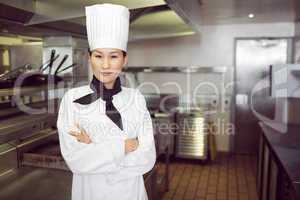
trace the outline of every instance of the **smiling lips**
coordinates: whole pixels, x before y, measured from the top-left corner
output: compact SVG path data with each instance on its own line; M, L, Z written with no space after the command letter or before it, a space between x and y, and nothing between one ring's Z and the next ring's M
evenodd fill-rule
M113 74L113 72L102 72L100 73L104 76L109 76Z

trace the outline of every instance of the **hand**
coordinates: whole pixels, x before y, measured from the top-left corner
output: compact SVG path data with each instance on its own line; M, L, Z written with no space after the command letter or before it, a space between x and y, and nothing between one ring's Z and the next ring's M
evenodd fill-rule
M130 153L128 152L132 152L136 150L139 144L138 139L126 139L125 142L125 154Z
M70 133L69 134L75 137L76 137L77 141L83 143L90 144L92 142L89 136L84 130L80 128L78 124L74 125L76 126L77 130L81 130L79 131L72 130L68 132Z

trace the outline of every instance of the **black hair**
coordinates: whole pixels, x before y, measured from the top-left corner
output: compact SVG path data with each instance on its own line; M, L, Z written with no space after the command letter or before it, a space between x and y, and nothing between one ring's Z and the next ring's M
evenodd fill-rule
M127 56L127 52L126 52L122 50L123 56L126 57ZM92 50L91 52L90 48L88 48L88 52L91 57L92 54Z

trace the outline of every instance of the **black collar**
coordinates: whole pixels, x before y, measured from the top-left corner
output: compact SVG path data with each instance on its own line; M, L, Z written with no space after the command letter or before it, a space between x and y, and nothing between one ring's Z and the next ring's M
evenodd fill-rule
M100 98L104 100L105 101L111 102L113 98L114 95L118 93L122 90L121 86L121 82L119 77L117 77L117 78L112 89L107 89L104 84L104 83L100 81L94 76L90 84L90 87L93 91L93 93L91 93L73 101L73 102L81 104L86 105L93 103L95 101Z

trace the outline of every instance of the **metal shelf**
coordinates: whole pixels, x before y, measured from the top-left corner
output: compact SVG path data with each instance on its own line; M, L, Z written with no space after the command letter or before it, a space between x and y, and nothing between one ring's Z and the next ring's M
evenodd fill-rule
M0 89L0 97L4 96L8 96L23 95L21 96L30 95L39 92L44 91L48 91L50 89L55 89L66 88L64 87L57 87L57 85L40 85L42 86L26 87L17 87L5 89Z
M14 107L12 107L2 108L0 112L0 118L1 120L7 117L8 117L24 113L25 112L21 110L16 106ZM58 100L56 99L52 100L46 101L41 101L25 104L27 106L31 108L36 109L43 108L48 105L55 105L55 110L57 110L58 102Z
M47 89L47 88L46 84L45 86L34 87L30 87L14 88L4 89L0 89L0 97L3 96L13 96L17 94L20 95L26 95L31 94L42 91Z
M42 114L30 115L24 114L19 116L4 120L0 121L0 144L25 137L31 135L36 132L50 127L54 125L55 125L56 120L57 116L56 114L50 114L46 113L48 114Z
M172 66L174 67L167 66L163 67L159 66L146 67L140 66L136 66L138 67L127 67L123 69L123 72L140 73L138 72L149 73L171 73L169 72L178 73L225 73L226 71L226 67L224 66L216 66L212 67L206 66Z
M54 107L54 111L57 112L58 112L59 100L57 99L51 99L53 100L45 101L39 101L26 104L23 104L26 106L32 109L39 109L47 107L49 105L53 105ZM1 109L0 114L0 118L1 120L5 118L6 117L14 116L20 114L26 114L26 110L21 110L16 106L14 107L10 107Z

